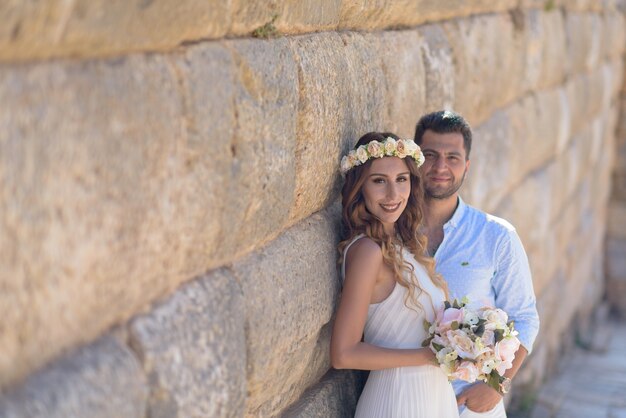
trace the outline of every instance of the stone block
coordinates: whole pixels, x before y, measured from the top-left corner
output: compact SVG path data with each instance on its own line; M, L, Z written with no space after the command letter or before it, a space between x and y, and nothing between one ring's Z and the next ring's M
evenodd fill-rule
M606 272L608 277L612 280L626 281L626 239L609 237L606 242Z
M356 405L364 384L367 377L367 373L363 371L345 370L331 370L320 382L305 392L300 399L281 415L283 418L310 417L328 418L335 417L339 418L344 417L354 416Z
M131 56L122 59L96 62L53 62L46 65L3 66L0 70L0 189L1 200L0 240L0 314L7 332L0 334L0 387L33 370L71 346L94 339L113 324L129 317L142 305L182 279L178 274L184 267L183 237L176 225L170 227L170 221L177 216L163 187L177 168L176 149L183 130L181 103L176 80L167 62L159 56Z
M270 2L258 1L234 0L231 2L232 18L232 23L229 34L236 36L249 36L259 29L272 25L279 35L298 34L308 32L333 31L339 26L342 0L325 1L322 8L317 1L310 0L274 0Z
M289 216L289 223L294 223L327 206L336 198L341 186L341 179L339 174L340 158L355 144L357 139L366 132L383 129L385 87L382 69L376 54L375 38L371 35L353 34L322 34L292 38L291 45L298 62L299 100L297 107L297 131L294 135L295 153L295 200Z
M510 121L511 131L510 139L513 144L512 164L516 179L521 179L527 174L543 166L554 157L559 147L559 143L567 132L563 122L568 117L563 108L562 101L557 90L550 90L525 96L508 107L505 111ZM524 150L524 158L517 157L520 150Z
M324 1L322 7L318 1L312 0L285 0L280 14L276 20L276 27L280 33L293 33L316 32L331 30L336 29L339 23L342 0L336 0Z
M418 25L425 22L433 22L465 17L475 14L481 14L503 12L515 7L516 3L514 0L507 0L494 3L487 0L468 2L461 0L451 0L444 3L434 0L420 0L416 1L404 0L379 0L375 1L357 0L343 1L341 25L339 29L360 28L367 28L376 29L385 27L402 26L406 27Z
M393 132L404 138L413 138L416 124L426 108L426 72L422 52L424 41L417 31L389 31L381 34L377 38L379 42L378 59L381 63L385 88L385 102L384 107L386 111L383 125L386 130Z
M579 133L585 126L586 122L596 114L602 107L605 84L605 79L601 69L589 74L582 74L571 78L564 86L571 115L570 119L571 123L570 131L572 135Z
M619 173L613 173L612 177L611 186L612 184L611 198L616 201L626 203L626 173L623 174Z
M438 25L425 25L419 29L419 33L425 41L422 45L423 60L426 73L426 107L423 114L444 109L452 109L455 102L455 67L452 48L443 29Z
M623 53L626 42L626 19L622 13L614 12L606 12L601 15L603 32L602 39L604 40L602 44L602 52L601 56L610 59L620 58Z
M306 388L317 382L330 367L329 346L331 327L330 322L339 291L339 283L336 266L337 262L338 224L339 212L336 207L331 210L318 213L302 221L282 234L269 245L234 264L233 271L241 285L246 303L245 315L247 346L247 395L246 416L272 416L279 413L299 398Z
M575 12L565 13L565 27L567 43L568 58L568 73L571 75L590 71L596 67L600 61L602 52L603 33L601 17L597 14Z
M552 196L551 183L550 178L554 175L552 166L538 170L529 175L508 194L507 198L502 201L493 213L506 219L514 225L524 245L528 247L536 247L538 242L542 241L548 232L550 221L551 207L554 203Z
M235 147L233 140L236 130L236 108L235 103L236 85L234 81L235 65L231 52L220 43L207 43L187 49L183 54L172 57L172 68L176 75L181 93L181 104L183 115L183 136L178 142L172 172L164 180L161 191L164 198L161 205L171 214L167 220L169 227L169 240L178 240L184 251L182 258L186 279L193 277L236 256L231 244L226 251L223 242L231 238L232 224L243 223L243 216L234 217L231 224L223 219L224 213L233 214L237 211L227 210L226 196L239 191L231 185L231 168L235 163L232 151ZM254 194L249 197L254 201Z
M223 202L224 209L220 217L223 228L217 250L223 259L232 259L252 249L276 236L286 223L288 215L294 201L296 162L296 135L298 100L298 74L295 57L286 38L275 40L249 40L229 41L224 44L232 51L234 63L235 90L234 94L235 128L229 152L231 163L226 186L228 191Z
M497 14L499 15L484 15L450 21L442 24L452 51L452 58L454 73L454 109L474 124L478 124L485 120L493 110L507 103L524 91L526 84L524 55L519 53L523 44L523 33L516 28L510 15ZM485 80L489 80L489 88L485 88Z
M8 62L71 56L87 57L119 55L135 51L172 49L184 42L225 36L230 28L231 18L229 3L220 1L183 0L175 5L166 0L111 2L104 0L78 0L70 2L56 0L44 3L30 1L20 2L6 2L0 6L0 19L6 23L0 31L0 61Z
M464 198L473 205L489 212L495 209L497 205L507 194L511 186L520 180L513 171L514 166L512 162L516 152L515 148L516 144L512 141L511 122L506 112L496 110L488 120L474 129L473 135L472 150L470 155L471 165L462 192Z
M98 418L119 417L133 418L146 416L146 407L148 392L146 379L134 354L114 337L106 335L90 345L68 353L62 358L54 361L44 369L32 375L22 384L0 395L0 416L4 418L49 418L88 417Z
M558 10L547 11L529 10L524 15L524 41L526 60L525 78L530 89L544 89L562 83L566 72L567 54L563 14Z
M246 343L244 329L244 318L245 304L240 287L228 271L221 269L182 285L176 292L147 313L134 318L129 325L130 344L138 354L150 383L150 394L148 404L149 417L234 416L243 416L246 393Z

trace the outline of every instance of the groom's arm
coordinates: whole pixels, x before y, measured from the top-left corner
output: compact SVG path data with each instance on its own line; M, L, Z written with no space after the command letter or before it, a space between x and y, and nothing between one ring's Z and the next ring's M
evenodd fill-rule
M486 412L491 410L499 403L503 396L494 389L483 382L479 382L469 387L457 396L457 404L461 405L465 404L468 409L475 412ZM528 353L524 347L520 346L515 355L511 368L506 371L505 377L512 379L516 374Z
M506 371L505 376L511 379L515 376L531 349L539 329L539 320L528 260L521 242L515 230L511 228L506 231L496 245L495 252L497 256L496 271L492 280L492 285L494 289L496 307L503 309L515 323L515 327L518 331L521 345L515 355L511 368ZM478 383L468 388L457 397L458 405L464 404L471 410L477 412L485 412L493 409L502 398L498 392L484 383Z

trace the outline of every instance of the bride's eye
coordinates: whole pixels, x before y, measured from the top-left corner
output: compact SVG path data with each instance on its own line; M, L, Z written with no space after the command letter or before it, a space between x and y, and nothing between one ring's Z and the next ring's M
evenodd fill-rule
M385 179L383 178L375 178L374 177L373 182L377 184L381 184L385 182Z
M404 176L402 176L397 178L397 182L404 182L408 181L408 177Z

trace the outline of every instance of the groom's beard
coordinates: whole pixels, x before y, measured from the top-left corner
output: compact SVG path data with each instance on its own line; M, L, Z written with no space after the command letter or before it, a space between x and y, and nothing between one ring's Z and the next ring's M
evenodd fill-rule
M441 200L449 198L457 192L463 184L467 171L465 170L462 177L459 179L452 178L451 184L447 187L434 185L430 183L426 177L425 184L425 193L427 198L437 199Z

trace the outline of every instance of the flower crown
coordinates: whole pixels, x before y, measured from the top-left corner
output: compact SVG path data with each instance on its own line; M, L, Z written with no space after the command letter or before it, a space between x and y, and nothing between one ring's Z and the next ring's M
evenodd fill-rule
M401 139L397 140L391 137L387 137L384 142L372 141L364 145L362 145L351 151L341 159L341 171L344 175L350 170L355 167L363 164L372 158L380 158L388 156L403 158L408 156L414 159L419 167L424 163L424 157L419 146L412 140Z

